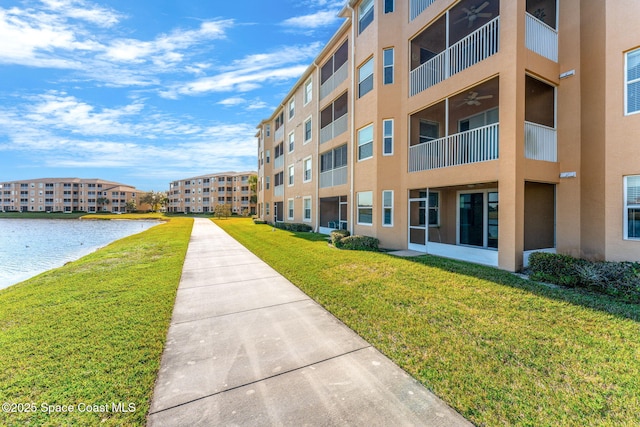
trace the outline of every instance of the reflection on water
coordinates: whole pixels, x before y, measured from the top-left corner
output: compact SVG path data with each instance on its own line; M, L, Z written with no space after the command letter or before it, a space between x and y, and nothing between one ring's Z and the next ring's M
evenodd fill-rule
M160 223L156 221L136 220L72 220L20 219L0 219L0 289L27 279L44 271L64 265L66 262L75 260L121 238L141 232Z

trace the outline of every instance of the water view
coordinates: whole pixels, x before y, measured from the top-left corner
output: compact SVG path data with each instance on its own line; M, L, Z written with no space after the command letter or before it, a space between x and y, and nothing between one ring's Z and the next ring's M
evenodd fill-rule
M78 259L118 239L144 231L153 226L158 225L159 221L133 220L113 220L109 221L91 220L66 220L0 219L0 289L4 288L27 279L47 270L61 266L70 261Z

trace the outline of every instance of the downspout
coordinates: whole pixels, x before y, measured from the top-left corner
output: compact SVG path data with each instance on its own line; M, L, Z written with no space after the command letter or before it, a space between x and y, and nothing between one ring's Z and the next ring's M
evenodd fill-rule
M350 95L351 113L350 121L351 133L351 153L352 165L350 169L350 184L348 204L349 208L349 232L352 236L354 232L354 206L356 202L354 198L355 167L356 163L356 149L357 143L355 125L355 74L356 70L355 65L355 9L347 2L347 6L351 12L351 27L350 46L351 54L348 56L351 60L351 72L350 87L349 91Z
M315 102L315 106L314 111L316 114L317 121L316 130L315 156L316 162L312 162L312 175L313 173L313 169L317 169L317 178L315 181L315 232L319 232L320 222L320 217L319 208L320 204L319 199L319 183L320 177L319 168L320 161L319 156L320 134L320 115L319 108L320 86L320 80L318 71L319 67L316 57L313 63L315 70L314 74L317 81L317 89L314 94ZM313 124L313 117L312 122Z

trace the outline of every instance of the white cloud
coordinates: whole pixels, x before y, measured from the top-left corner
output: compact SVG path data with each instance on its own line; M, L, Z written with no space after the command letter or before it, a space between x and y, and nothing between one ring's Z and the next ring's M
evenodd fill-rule
M288 27L293 27L307 31L323 27L331 26L341 19L337 15L337 11L333 10L321 11L311 14L289 18L282 22L282 25Z
M115 11L105 8L97 6L81 0L41 0L47 9L54 11L66 17L82 20L89 22L102 27L110 27L118 23L123 16Z
M227 106L236 106L244 104L247 102L244 98L236 97L230 97L232 98L227 98L223 100L218 102L217 104Z

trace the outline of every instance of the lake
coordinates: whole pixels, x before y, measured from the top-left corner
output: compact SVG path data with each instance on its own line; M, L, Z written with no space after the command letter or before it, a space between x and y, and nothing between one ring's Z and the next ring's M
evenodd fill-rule
M118 239L144 231L161 223L157 221L137 220L128 220L32 219L0 219L0 289L25 280L47 270L62 266L67 262L76 260Z

